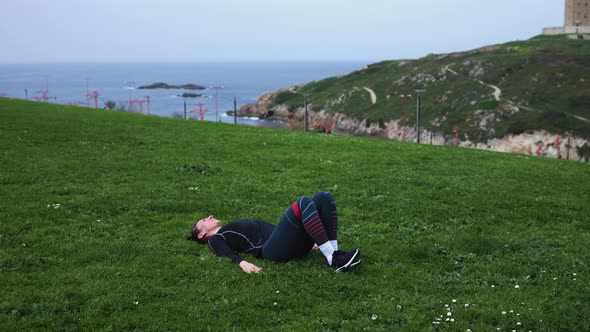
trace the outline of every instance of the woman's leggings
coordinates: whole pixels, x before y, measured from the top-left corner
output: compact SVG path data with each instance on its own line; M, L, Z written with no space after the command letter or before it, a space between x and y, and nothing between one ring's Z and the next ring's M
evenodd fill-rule
M338 222L336 205L333 196L328 192L319 192L312 197L303 196L298 199L289 207L281 218L268 240L264 244L262 248L262 258L273 261L287 261L291 259L303 257L309 253L315 243L319 246L330 240L337 240L337 234Z

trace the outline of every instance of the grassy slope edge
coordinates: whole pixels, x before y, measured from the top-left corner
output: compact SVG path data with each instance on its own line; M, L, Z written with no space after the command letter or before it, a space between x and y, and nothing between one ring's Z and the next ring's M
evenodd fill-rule
M590 170L587 164L448 147L437 147L354 137L338 137L101 111L0 98L0 281L0 329L15 331L42 330L329 330L474 330L590 330L588 310L590 267L590 205ZM276 221L295 197L321 190L333 191L339 206L341 248L361 247L364 262L351 273L334 274L315 251L308 259L276 264L250 258L266 270L263 275L246 275L228 261L212 256L207 247L184 241L192 220L212 212L225 222L244 216Z

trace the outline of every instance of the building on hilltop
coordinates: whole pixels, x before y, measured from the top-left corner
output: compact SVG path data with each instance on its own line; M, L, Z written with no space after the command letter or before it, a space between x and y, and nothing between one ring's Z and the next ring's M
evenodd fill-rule
M565 17L565 27L586 26L590 26L590 0L566 0Z
M590 0L565 0L565 12L564 27L543 28L543 34L547 35L566 34L585 34L590 33Z

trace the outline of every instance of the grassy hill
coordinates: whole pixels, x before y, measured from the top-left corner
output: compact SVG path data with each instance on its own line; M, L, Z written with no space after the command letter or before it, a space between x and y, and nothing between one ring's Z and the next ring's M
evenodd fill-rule
M590 65L590 42L568 39L564 36L539 36L528 40L484 47L470 51L446 54L432 54L416 60L383 61L343 76L316 81L297 87L296 92L308 94L315 111L325 110L329 113L343 113L359 119L367 119L369 123L384 123L393 120L403 122L404 106L408 112L407 125L415 125L415 99L405 107L399 95L414 94L415 89L425 89L421 125L430 131L451 136L455 125L461 127L462 139L485 143L488 139L535 130L545 130L555 134L569 133L586 139L590 138L590 81L588 77ZM274 95L270 108L287 104L292 110L303 105L303 96L292 91L280 91ZM370 88L378 99L373 104L369 91L363 88ZM498 88L501 94L494 97L494 87Z
M154 117L0 98L0 331L57 330L317 330L488 331L492 330L575 331L590 330L590 315L587 308L590 297L590 168L587 164L440 146L432 146L344 136L339 137L269 129ZM207 247L184 240L194 220L211 213L226 222L242 217L262 218L274 223L296 197L328 189L337 199L340 215L340 245L344 248L360 247L363 252L363 263L350 273L335 274L316 251L306 259L280 264L249 258L264 269L264 275L247 275L228 260L214 257Z

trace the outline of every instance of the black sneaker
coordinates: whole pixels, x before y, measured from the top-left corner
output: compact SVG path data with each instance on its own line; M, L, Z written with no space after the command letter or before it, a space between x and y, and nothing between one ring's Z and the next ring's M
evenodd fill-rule
M332 264L331 266L335 268L337 273L345 270L350 267L356 265L360 263L360 253L359 249L355 249L348 252L344 252L339 250L334 252L332 259Z
M352 262L349 266L349 268L359 264L361 260L360 258L361 254L360 249L356 249L358 252L357 256L354 258ZM336 250L335 253L342 254L346 254L346 252L340 250Z
M354 258L352 263L350 264L349 268L359 264L361 261L361 254L360 249L355 249L357 250L357 254L355 258Z

